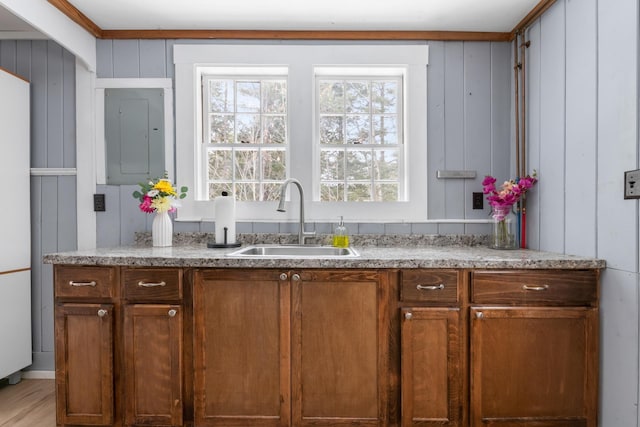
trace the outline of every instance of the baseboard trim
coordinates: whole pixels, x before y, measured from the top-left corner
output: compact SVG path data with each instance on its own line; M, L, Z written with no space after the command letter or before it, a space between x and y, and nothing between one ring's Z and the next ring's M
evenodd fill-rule
M33 370L29 370L27 371L22 371L22 378L25 379L55 379L55 371Z

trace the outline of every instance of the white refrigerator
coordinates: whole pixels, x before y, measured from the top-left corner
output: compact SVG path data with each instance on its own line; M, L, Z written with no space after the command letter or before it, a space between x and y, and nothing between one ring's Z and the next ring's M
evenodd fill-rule
M20 370L32 364L31 311L31 287L30 184L30 132L29 83L22 79L0 68L0 187L2 191L0 197L0 379L7 377L12 384L20 380Z

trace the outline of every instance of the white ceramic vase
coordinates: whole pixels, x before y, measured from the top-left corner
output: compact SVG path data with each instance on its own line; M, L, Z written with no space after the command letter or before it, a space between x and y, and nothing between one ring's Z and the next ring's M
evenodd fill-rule
M157 212L153 220L152 227L152 243L154 247L165 247L172 246L172 222L168 212Z

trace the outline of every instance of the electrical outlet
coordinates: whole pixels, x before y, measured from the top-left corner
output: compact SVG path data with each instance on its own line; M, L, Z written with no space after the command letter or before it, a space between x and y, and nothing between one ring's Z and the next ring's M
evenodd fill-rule
M480 210L484 209L483 203L484 199L483 197L484 197L483 193L479 192L473 192L472 205L472 209L476 210Z
M102 212L106 211L105 194L95 194L93 195L94 199L94 211L97 212Z
M626 171L624 177L624 199L640 199L640 169L635 169L637 170Z

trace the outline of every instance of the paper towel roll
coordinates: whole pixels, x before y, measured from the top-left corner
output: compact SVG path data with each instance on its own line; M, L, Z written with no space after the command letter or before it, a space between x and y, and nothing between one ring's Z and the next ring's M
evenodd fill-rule
M221 196L214 197L215 215L215 240L216 244L236 244L236 238L235 207L235 199L225 191L223 191ZM226 243L225 240L225 227L226 229Z

